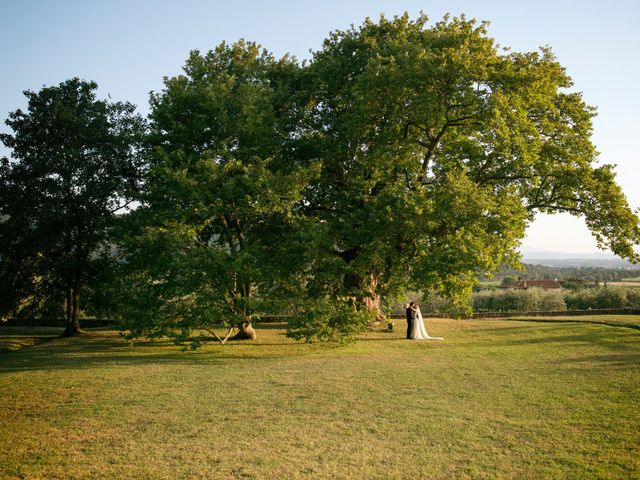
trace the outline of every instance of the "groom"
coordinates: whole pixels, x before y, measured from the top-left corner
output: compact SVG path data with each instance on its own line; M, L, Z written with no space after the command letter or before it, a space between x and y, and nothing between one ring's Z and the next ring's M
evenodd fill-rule
M416 303L411 301L406 309L407 329L407 334L406 338L411 340L411 332L413 325L414 321L416 321L417 316Z

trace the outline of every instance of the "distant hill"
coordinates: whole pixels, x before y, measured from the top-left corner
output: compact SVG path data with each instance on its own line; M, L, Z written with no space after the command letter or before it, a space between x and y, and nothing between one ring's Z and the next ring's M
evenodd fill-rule
M521 250L522 258L522 263L537 265L564 267L597 267L610 268L639 269L640 265L634 265L627 261L613 254L601 252L587 253L575 253L557 252L532 248L524 248Z

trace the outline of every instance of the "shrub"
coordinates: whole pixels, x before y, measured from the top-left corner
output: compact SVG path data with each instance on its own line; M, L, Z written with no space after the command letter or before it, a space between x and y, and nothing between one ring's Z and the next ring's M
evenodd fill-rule
M628 307L636 309L640 309L640 288L627 288L627 301Z
M567 306L571 309L583 310L586 309L606 309L636 307L640 307L640 293L636 293L631 289L620 287L597 287L593 288L582 289L567 293L565 299Z
M544 295L541 296L537 311L563 311L567 310L567 306L565 300L563 291L559 289L557 290L552 290L544 291Z
M450 309L450 301L445 297L437 293L431 293L425 294L420 304L420 306L422 313L435 314L440 314L448 312Z
M566 307L562 292L559 290L546 290L535 288L530 289L516 289L486 290L474 293L472 297L472 305L475 312L519 312L542 311L565 311Z
M311 301L296 311L289 321L287 331L287 336L298 340L304 339L307 343L311 343L315 340L344 342L356 334L364 332L375 319L375 312L358 311L348 302L337 300L320 300Z

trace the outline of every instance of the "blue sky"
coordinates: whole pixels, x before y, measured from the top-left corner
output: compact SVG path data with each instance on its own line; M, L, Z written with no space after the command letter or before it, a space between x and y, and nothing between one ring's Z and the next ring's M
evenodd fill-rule
M232 42L240 38L257 41L277 55L290 52L300 59L309 58L309 50L316 50L330 31L360 24L365 17L392 16L407 11L414 16L422 10L435 22L446 13L491 21L489 31L498 43L518 51L530 51L544 45L550 46L574 80L576 90L583 92L585 100L598 108L593 137L603 163L617 163L618 180L633 207L640 208L640 160L635 140L640 134L640 55L640 30L636 26L640 13L640 3L634 0L586 1L541 0L534 2L502 1L346 1L214 1L192 0L173 1L129 0L92 1L60 0L0 0L0 118L3 122L8 112L25 106L22 90L34 90L76 76L99 83L101 95L133 102L144 115L148 112L148 92L162 88L162 77L179 74L190 49L209 50L223 40ZM573 252L591 252L597 249L582 220L565 215L541 217L528 231L524 247Z

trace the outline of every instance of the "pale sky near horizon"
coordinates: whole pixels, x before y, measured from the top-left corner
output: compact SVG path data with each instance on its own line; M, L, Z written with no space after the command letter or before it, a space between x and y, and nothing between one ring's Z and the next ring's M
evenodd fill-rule
M113 0L106 2L74 0L0 0L0 121L0 131L8 131L4 123L8 113L26 105L22 90L38 90L44 85L56 84L75 76L98 82L100 96L134 102L142 114L148 114L148 92L162 89L162 77L179 74L190 49L210 50L222 41L232 42L240 38L256 41L279 56L288 52L301 59L310 58L309 50L318 50L330 31L360 24L366 17L393 16L407 11L414 17L422 10L435 22L446 13L490 21L489 33L498 43L515 51L529 51L549 45L575 82L574 90L583 92L586 102L598 108L593 137L603 163L617 164L617 178L633 209L640 207L640 160L635 143L640 130L640 66L639 62L640 32L636 25L640 12L640 3L634 0L584 1L540 0L536 2L455 0L421 1L366 0L309 2L288 0L223 2L199 0L166 1L160 0ZM523 247L565 252L583 253L596 251L596 245L582 220L566 215L538 218L527 232Z

